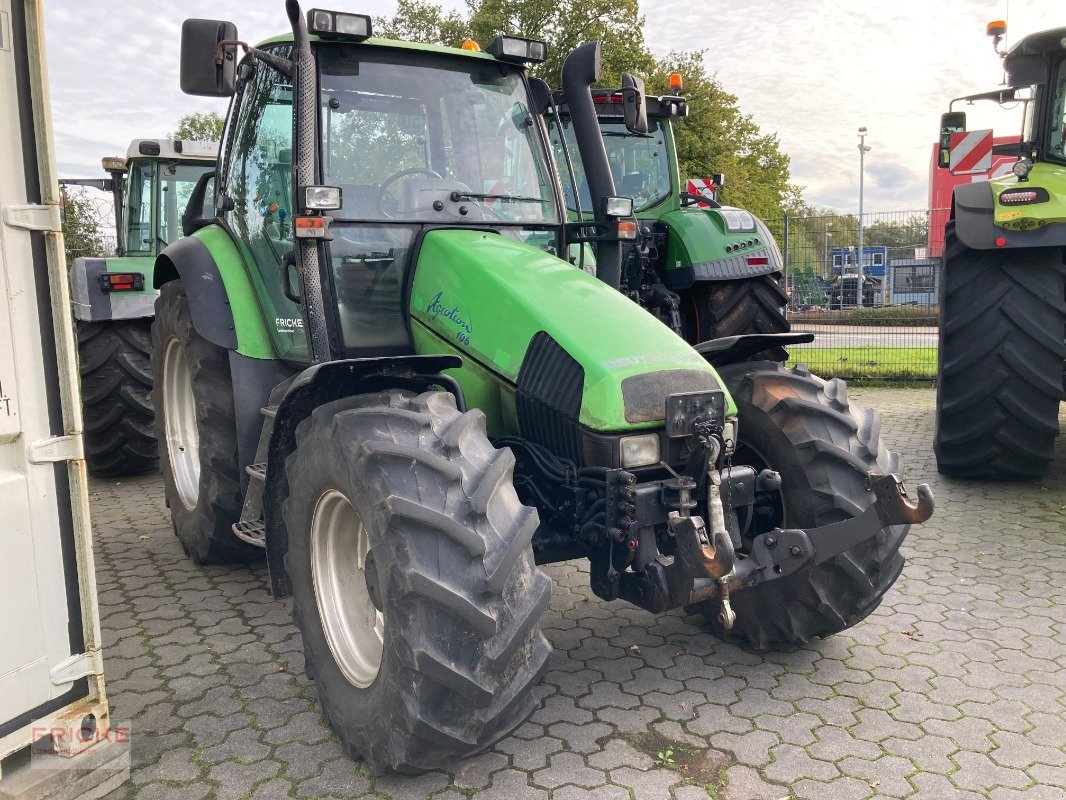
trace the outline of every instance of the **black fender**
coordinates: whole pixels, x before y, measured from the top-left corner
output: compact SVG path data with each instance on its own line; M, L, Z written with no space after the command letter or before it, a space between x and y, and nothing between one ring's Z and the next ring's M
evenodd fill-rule
M288 494L285 462L296 446L296 431L299 424L321 405L347 397L398 388L419 392L440 386L454 395L460 412L465 410L465 402L460 388L453 378L441 374L443 370L461 367L462 358L452 355L407 355L330 361L308 367L288 382L276 387L270 398L270 405L275 407L273 427L269 442L263 504L266 553L272 593L277 598L291 595L291 583L284 566L284 557L288 547L288 534L281 515L281 502Z
M1066 224L1053 224L1024 231L1012 231L994 226L994 215L995 207L991 183L987 181L976 182L955 187L952 205L952 218L955 222L955 232L962 244L975 250L1066 246ZM997 239L1003 240L1002 244L997 245ZM1027 206L1017 206L1023 210Z
M220 272L209 249L197 237L189 236L168 245L156 259L152 283L156 289L173 280L180 280L188 297L193 326L201 336L217 346L234 351L238 344L233 316Z

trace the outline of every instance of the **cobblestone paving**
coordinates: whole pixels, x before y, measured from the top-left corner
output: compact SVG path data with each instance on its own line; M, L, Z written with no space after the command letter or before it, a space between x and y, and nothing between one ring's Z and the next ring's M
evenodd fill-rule
M798 651L759 655L716 641L695 617L677 612L656 617L618 602L604 603L591 596L584 567L572 562L547 569L556 586L542 626L556 651L538 691L540 709L512 736L450 773L373 779L347 758L322 718L303 666L300 641L290 622L290 604L270 599L263 567L197 568L184 556L171 531L158 477L91 485L107 674L115 720L132 720L134 765L131 784L117 798L440 798L692 800L709 795L727 800L885 798L1036 800L1066 799L1066 437L1061 441L1055 469L1042 483L1021 486L964 484L937 477L931 455L933 392L926 390L868 389L851 394L882 411L886 443L902 452L910 483L929 481L938 497L937 515L906 540L906 572L874 615L851 630Z

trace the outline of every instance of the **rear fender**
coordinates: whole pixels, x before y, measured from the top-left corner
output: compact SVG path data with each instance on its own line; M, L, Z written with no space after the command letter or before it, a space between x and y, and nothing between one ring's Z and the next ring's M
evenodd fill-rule
M454 380L439 373L462 366L460 357L448 355L415 355L331 361L309 367L288 382L277 387L271 395L270 403L276 410L268 451L263 510L266 532L266 553L272 593L277 598L291 595L291 582L283 564L288 547L288 534L281 515L281 501L288 494L285 462L296 446L296 431L299 424L317 408L327 403L348 397L393 389L405 389L419 393L438 385L452 393L460 410L466 410L462 392Z

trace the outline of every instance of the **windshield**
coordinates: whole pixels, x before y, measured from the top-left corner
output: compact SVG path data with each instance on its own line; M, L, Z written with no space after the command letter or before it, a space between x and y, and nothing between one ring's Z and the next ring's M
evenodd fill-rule
M526 87L519 70L497 63L423 53L375 53L343 46L320 49L323 182L342 189L342 209L334 215L346 220L494 224L550 224L558 221L551 173L536 122L530 113Z
M649 119L649 133L644 135L630 133L621 120L615 121L600 118L599 122L617 194L632 198L637 212L651 208L671 193L668 155L665 142L665 128L656 118ZM580 201L583 214L591 213L592 203L571 120L563 118L563 133L580 189ZM551 124L551 136L553 151L559 164L565 164L557 126L553 118ZM567 176L563 183L568 207L574 211L573 189Z
M1050 159L1062 162L1066 160L1066 59L1060 61L1054 72L1053 79L1046 89L1049 93L1049 97L1047 154Z

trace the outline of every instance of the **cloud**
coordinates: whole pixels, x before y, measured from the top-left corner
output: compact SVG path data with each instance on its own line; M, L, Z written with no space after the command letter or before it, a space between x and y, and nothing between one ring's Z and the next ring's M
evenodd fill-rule
M782 149L791 156L793 182L805 186L807 201L854 213L858 203L857 127L869 128L867 170L885 169L883 184L866 187L867 210L921 207L926 204L930 146L935 139L939 117L951 98L997 85L1002 71L983 30L988 19L1005 14L1006 0L940 0L897 0L891 4L863 4L842 0L800 3L777 0L718 0L712 3L683 0L645 0L646 40L657 54L672 50L706 50L705 63L764 131L778 133ZM1066 24L1066 4L1037 0L1011 0L1011 38L1034 31ZM1005 133L1018 131L1019 122L990 109L978 111L974 119Z

